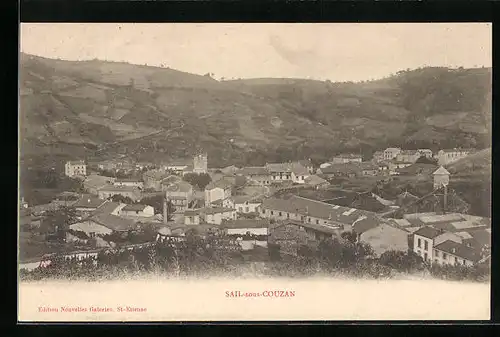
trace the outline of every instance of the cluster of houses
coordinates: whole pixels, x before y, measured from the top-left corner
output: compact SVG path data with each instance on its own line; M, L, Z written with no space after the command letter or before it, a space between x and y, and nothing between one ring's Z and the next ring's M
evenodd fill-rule
M432 151L424 149L413 151L390 148L375 154L373 161L364 162L359 155L345 154L334 157L331 162L323 164L316 170L309 160L281 163L268 163L264 166L238 168L233 166L217 170L208 170L206 153L198 155L188 162L166 164L159 168L148 169L140 178L120 179L93 174L87 175L85 162L67 162L65 168L65 174L71 177L84 176L83 186L87 194L77 196L70 204L80 215L69 227L72 232L67 234L67 241L83 242L75 233L81 232L94 239L98 247L111 247L115 243L104 240L105 236L116 235L123 237L139 231L146 225L156 229L156 240L183 240L188 232L194 230L200 235L223 233L233 238L244 251L265 246L269 243L278 244L283 254L296 255L302 245L315 246L322 240L332 237L340 237L343 232L353 232L357 234L358 240L369 243L377 255L391 249L404 251L411 249L431 263L470 264L480 263L489 257L490 225L486 219L460 214L405 214L403 219L388 218L378 213L331 204L294 195L286 199L271 197L272 192L281 188L300 187L327 188L331 177L377 176L382 171L389 173L396 170L411 169L421 172L424 168L414 163L422 156L433 158ZM187 173L210 174L212 181L201 191L182 179ZM442 165L437 171L432 164L435 189L446 188L449 181L449 173ZM152 193L163 197L162 211L156 210L151 205L141 204L141 199ZM461 158L470 152L461 149L454 152L442 150L436 156L446 162ZM240 194L235 186L243 180L244 186L260 188L269 193ZM36 226L44 211L30 213L30 217L23 220L26 226ZM128 204L111 200L116 194L129 198L132 202ZM68 206L67 200L63 203L53 203L52 207ZM168 202L173 206L174 214L169 214ZM410 164L399 168L398 163ZM23 204L25 213L29 208ZM144 163L144 168L152 167Z

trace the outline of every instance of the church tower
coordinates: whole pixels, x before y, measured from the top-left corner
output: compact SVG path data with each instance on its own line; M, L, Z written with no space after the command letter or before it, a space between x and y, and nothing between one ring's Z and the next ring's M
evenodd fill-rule
M202 153L204 154L199 154L194 157L193 162L193 173L199 174L208 172L208 157L206 153Z

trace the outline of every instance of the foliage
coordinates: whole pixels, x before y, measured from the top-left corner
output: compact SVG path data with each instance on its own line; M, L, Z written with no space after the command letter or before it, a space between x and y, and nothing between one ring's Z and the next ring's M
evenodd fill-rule
M110 197L110 199L114 202L122 203L127 204L134 204L135 202L129 197L118 194L116 194Z
M410 251L405 252L399 251L390 250L382 253L378 260L380 264L390 267L398 271L407 272L412 272L417 270L421 270L424 266L424 262L422 258L414 252Z
M417 159L416 163L419 164L432 164L437 165L438 161L436 158L429 158L425 156L421 156Z
M155 195L157 196L146 197L141 200L141 203L147 205L152 206L154 209L155 214L163 214L163 199L164 199L163 195ZM168 219L170 222L173 218L173 214L175 211L175 207L170 200L167 203Z
M207 185L212 181L210 175L209 175L205 173L198 174L194 173L188 173L183 176L183 180L184 180L194 186L201 190L204 190Z
M71 224L75 223L77 219L77 214L75 209L70 207L62 207L56 210L47 210L42 221L40 230L46 232L44 233L53 234L58 240L62 240L65 238L65 234Z

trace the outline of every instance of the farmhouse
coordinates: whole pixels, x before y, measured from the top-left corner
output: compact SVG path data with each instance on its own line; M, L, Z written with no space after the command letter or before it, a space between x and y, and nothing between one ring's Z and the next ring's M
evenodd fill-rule
M266 168L269 172L271 177L271 181L274 182L288 181L292 180L292 172L291 163L266 163Z
M224 179L223 179L213 182L212 182L205 187L205 207L209 207L216 201L221 200L223 201L231 197L232 189L232 184Z
M79 222L70 225L70 229L76 231L80 231L86 233L89 237L93 237L99 235L108 235L114 233L118 233L122 235L125 235L132 231L136 230L137 228L136 222L131 220L119 217L111 214L99 213L100 214L95 214Z
M293 183L299 184L303 184L305 183L305 179L310 176L309 170L305 167L298 163L292 163L291 166L291 173L292 171L291 178Z
M144 184L140 179L136 178L123 178L121 179L116 179L113 184L115 186L121 186L136 187L140 189L144 188Z
M438 151L438 152L435 157L438 159L438 164L441 165L446 165L456 161L463 158L464 158L475 151L472 149L445 149Z
M141 197L141 192L139 188L135 187L124 186L120 186L108 185L108 186L101 188L98 192L99 197L102 199L107 199L112 197L115 195L119 195L130 198L133 201L138 201Z
M326 203L297 196L293 196L288 199L269 198L264 200L260 208L260 216L263 218L272 219L276 221L293 221L318 228L331 232L332 230L336 233L340 233L344 231L351 231L354 224L360 222L371 222L375 224L382 222L375 213Z
M147 205L135 204L130 204L132 205L127 205L120 210L119 215L124 216L139 217L143 217L147 218L155 216L154 215L154 208L151 206Z
M333 157L331 163L333 164L337 164L356 163L361 163L362 161L362 155L349 153L350 154L340 154L336 156Z

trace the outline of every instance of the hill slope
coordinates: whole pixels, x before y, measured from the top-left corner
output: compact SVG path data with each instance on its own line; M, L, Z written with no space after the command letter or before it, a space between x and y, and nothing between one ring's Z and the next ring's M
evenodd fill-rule
M378 148L390 145L413 147L425 146L430 148L465 146L487 147L490 143L491 113L491 69L462 69L428 68L401 73L388 79L362 83L336 83L295 79L265 79L230 81L217 81L207 76L200 76L169 69L100 61L73 62L48 59L22 54L20 75L21 103L20 115L22 160L37 158L108 157L118 153L142 160L156 160L189 156L201 149L209 153L209 166L222 166L230 163L259 165L267 161L309 157L320 162L338 151L351 150L361 151L368 156Z

